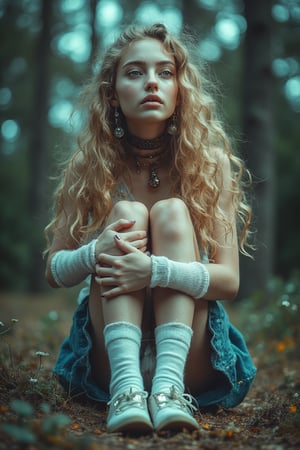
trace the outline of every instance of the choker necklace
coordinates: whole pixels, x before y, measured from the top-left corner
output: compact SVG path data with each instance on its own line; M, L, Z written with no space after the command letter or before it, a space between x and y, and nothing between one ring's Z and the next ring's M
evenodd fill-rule
M158 188L160 184L160 179L158 175L157 170L159 168L160 162L162 158L167 152L167 147L164 150L156 152L150 155L141 155L136 152L132 152L135 159L136 167L136 171L139 175L144 168L149 170L148 186L154 189ZM155 158L155 161L152 160Z
M166 133L156 138L150 139L143 139L133 135L128 132L127 131L126 139L128 144L132 147L136 148L140 150L154 150L160 148L165 147L167 143L170 136Z
M167 144L170 137L166 132L162 135L156 138L150 139L143 139L131 134L127 130L126 137L127 144L131 147L130 150L135 160L136 166L136 170L137 174L141 173L142 169L148 169L149 171L148 186L154 189L158 188L160 184L160 179L158 175L157 170L159 168L161 159L166 153L168 148ZM133 149L144 150L152 150L161 149L151 154L141 154Z

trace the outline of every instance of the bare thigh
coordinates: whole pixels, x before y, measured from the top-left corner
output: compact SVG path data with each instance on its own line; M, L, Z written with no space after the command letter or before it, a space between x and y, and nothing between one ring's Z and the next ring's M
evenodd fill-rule
M188 390L195 395L200 393L214 386L219 377L218 372L213 367L211 361L211 354L212 350L211 343L211 333L208 326L208 303L204 300L198 300L199 303L196 305L192 328L193 328L193 336L186 366L185 377L185 383Z

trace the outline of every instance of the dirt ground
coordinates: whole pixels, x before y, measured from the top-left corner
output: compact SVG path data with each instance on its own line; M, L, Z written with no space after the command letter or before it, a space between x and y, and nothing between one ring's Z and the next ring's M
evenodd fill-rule
M105 427L106 409L86 402L81 402L64 394L51 375L51 370L61 341L66 334L71 323L72 312L75 306L73 293L61 292L36 298L19 295L0 295L0 321L4 324L2 330L12 325L13 329L8 333L2 334L0 341L0 450L5 449L15 450L24 449L32 450L55 449L116 450L121 449L140 450L144 449L169 450L216 449L271 450L300 449L300 362L293 352L285 352L286 348L275 348L273 344L254 340L249 342L249 347L258 368L257 376L252 389L242 404L231 410L218 409L207 411L200 411L196 416L199 422L200 430L192 433L184 431L176 433L166 432L158 434L154 432L145 436L114 434L108 434ZM24 401L23 406L33 405L33 412L27 413L12 403L16 399ZM238 315L236 306L231 312L235 319Z

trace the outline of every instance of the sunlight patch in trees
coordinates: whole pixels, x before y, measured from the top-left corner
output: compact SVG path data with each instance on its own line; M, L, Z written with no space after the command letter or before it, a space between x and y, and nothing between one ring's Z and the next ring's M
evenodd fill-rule
M62 0L61 3L60 7L63 12L66 13L73 12L81 8L85 5L85 0Z
M101 27L113 27L120 23L123 17L123 10L119 2L114 1L110 0L103 0L97 4L97 8L96 19L98 28L101 29Z
M206 38L201 41L198 46L198 49L200 57L208 61L213 62L219 60L222 54L220 46L218 45L216 41L210 38Z
M285 94L293 110L297 112L300 112L300 75L293 77L286 81L284 89L285 93Z
M71 102L67 100L63 99L60 99L62 100L56 102L50 109L48 115L49 121L52 126L57 128L58 127L62 128L66 130L69 119L72 112L73 106Z
M272 8L272 14L275 19L279 22L286 22L288 19L289 21L289 11L287 7L285 5L281 4L274 4Z
M216 10L218 7L218 0L198 0L199 5L206 9L211 10Z
M90 27L86 26L80 26L73 31L61 34L54 40L53 44L55 50L62 54L70 57L74 62L81 63L88 61L90 54L91 49L90 38Z
M171 7L161 8L157 4L148 2L144 2L136 9L135 16L137 21L143 24L151 24L156 22L160 22L165 24L171 31L175 33L179 33L182 27L182 14L180 10L174 6Z
M0 106L5 107L9 104L12 98L12 94L11 89L8 88L8 87L4 87L0 89Z
M15 142L18 138L20 134L20 129L19 125L15 120L9 119L3 122L1 126L1 133L3 140L7 142L7 143L11 143Z
M214 29L217 37L224 48L231 50L235 50L239 46L241 38L242 33L246 31L247 24L245 18L239 15L235 14L236 15L223 16L223 17L218 14L217 21Z

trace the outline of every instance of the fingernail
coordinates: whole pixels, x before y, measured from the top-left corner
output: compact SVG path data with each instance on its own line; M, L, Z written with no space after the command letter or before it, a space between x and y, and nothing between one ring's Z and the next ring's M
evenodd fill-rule
M117 234L113 237L115 237L115 239L120 240L120 238Z

